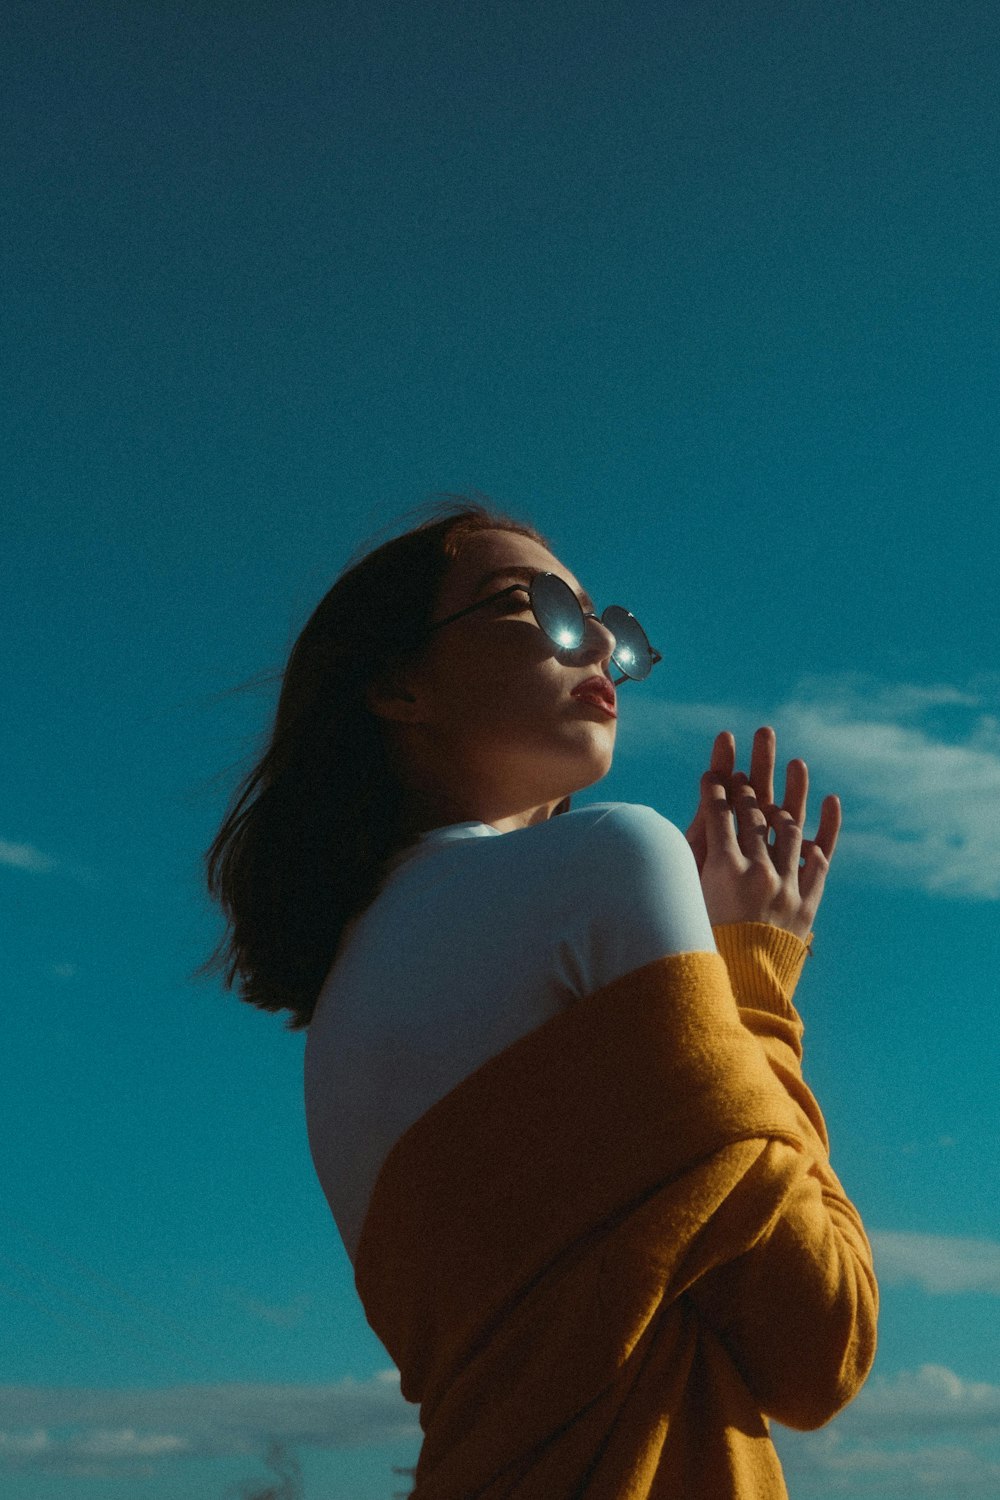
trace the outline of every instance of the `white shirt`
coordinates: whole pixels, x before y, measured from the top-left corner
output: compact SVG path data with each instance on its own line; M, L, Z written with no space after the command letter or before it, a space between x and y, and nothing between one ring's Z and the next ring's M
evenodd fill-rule
M593 804L507 834L483 822L469 821L435 829L390 859L376 900L349 924L319 997L307 1036L304 1070L306 1122L314 1166L352 1263L369 1201L382 1161L406 1129L478 1067L576 1000L667 953L716 950L692 851L678 828L649 806L610 802Z

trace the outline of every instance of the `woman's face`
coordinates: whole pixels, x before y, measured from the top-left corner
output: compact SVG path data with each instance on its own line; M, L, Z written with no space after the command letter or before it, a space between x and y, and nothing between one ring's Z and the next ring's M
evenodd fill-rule
M431 620L437 622L517 581L526 585L435 631L419 665L404 673L404 686L414 701L397 703L389 716L398 722L398 739L419 789L439 795L441 814L448 820L482 819L504 829L547 818L562 798L601 779L611 767L617 720L603 708L572 695L575 688L596 675L609 682L614 635L597 620L587 619L583 643L574 650L558 649L537 624L529 604L527 584L534 571L552 572L565 581L590 611L593 607L574 575L541 544L515 533L490 531L472 534L448 571Z

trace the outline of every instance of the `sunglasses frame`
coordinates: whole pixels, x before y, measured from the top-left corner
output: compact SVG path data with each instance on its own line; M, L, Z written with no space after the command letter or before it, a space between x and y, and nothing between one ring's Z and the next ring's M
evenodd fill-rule
M565 587L579 609L586 633L586 619L595 619L604 624L603 616L598 616L594 611L585 611L580 601L566 583L557 575L540 571L533 576L530 584L523 583L515 583L431 625L428 629L430 633L498 599L518 590L527 592L532 609L539 627L559 650L580 649L576 647L567 648L554 639L545 628L535 611L532 590L536 579L541 577L552 578ZM649 643L642 626L629 611L625 610L646 639L651 655L650 669L663 659L661 654ZM648 671L643 678L633 678L627 673L613 682L616 687L627 681L643 681L649 675ZM604 612L614 608L624 609L624 606L610 605ZM612 652L612 661L616 660Z

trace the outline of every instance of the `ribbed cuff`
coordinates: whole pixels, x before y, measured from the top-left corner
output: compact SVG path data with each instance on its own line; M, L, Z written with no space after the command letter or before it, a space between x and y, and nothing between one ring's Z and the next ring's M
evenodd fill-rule
M804 941L785 929L763 922L739 922L712 927L718 950L726 964L735 997L740 1006L782 1011L789 1006L809 950L812 934Z

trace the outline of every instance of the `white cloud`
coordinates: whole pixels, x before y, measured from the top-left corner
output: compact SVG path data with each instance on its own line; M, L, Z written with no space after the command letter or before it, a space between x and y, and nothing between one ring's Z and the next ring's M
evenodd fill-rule
M91 1458L114 1459L159 1456L187 1451L191 1447L187 1440L179 1436L150 1433L138 1433L131 1428L115 1430L98 1430L77 1438L73 1446L75 1452Z
M931 1431L975 1428L988 1430L1000 1429L1000 1385L964 1380L947 1368L934 1364L924 1364L915 1371L904 1371L893 1376L870 1379L856 1400L838 1420L842 1429L873 1436L926 1435Z
M932 1442L884 1443L869 1441L852 1442L833 1426L817 1433L801 1434L774 1427L773 1435L790 1491L798 1500L829 1500L838 1496L883 1500L915 1500L915 1496L933 1500L953 1500L959 1493L968 1500L995 1500L1000 1490L1000 1464L994 1451L977 1443Z
M412 1438L417 1451L421 1435L416 1408L401 1399L398 1370L391 1367L361 1382L350 1378L328 1385L209 1385L123 1391L0 1386L0 1470L27 1470L69 1477L152 1475L160 1464L190 1457L256 1457L276 1445L286 1453L298 1448L354 1449ZM850 1486L852 1494L951 1496L960 1481L969 1495L994 1497L1000 1490L1000 1463L990 1447L1000 1436L1000 1386L964 1380L945 1367L927 1364L916 1370L870 1380L854 1403L821 1432L802 1434L774 1426L774 1436L794 1494L830 1496Z
M32 873L47 873L55 868L55 861L30 844L16 843L0 838L0 864Z
M5 1458L34 1458L51 1448L52 1440L48 1433L40 1428L30 1432L12 1433L0 1432L0 1466Z
M245 1293L236 1288L226 1288L226 1295L228 1299L257 1320L278 1327L292 1327L301 1324L306 1312L312 1304L312 1299L303 1293L292 1302L287 1304L270 1303Z
M827 1427L815 1433L797 1433L775 1426L773 1434L792 1494L804 1497L855 1496L890 1497L937 1496L949 1500L957 1493L994 1500L1000 1491L1000 1386L964 1380L946 1367L926 1363L918 1369L870 1379L856 1400Z
M256 1455L271 1441L291 1447L354 1448L421 1436L416 1408L401 1398L398 1370L388 1369L361 1382L349 1377L336 1384L309 1385L225 1384L130 1390L95 1390L79 1388L0 1386L0 1469L37 1469L47 1473L93 1475L95 1462L103 1474L133 1473L136 1460L149 1461L184 1457Z
M738 763L747 769L752 732L760 723L771 722L777 731L779 768L797 755L808 763L813 797L808 833L815 831L819 800L828 792L837 792L844 807L844 823L835 858L841 868L880 883L919 889L939 897L1000 900L1000 692L992 678L973 691L948 684L887 684L858 673L843 678L803 678L791 699L753 711L726 703L674 703L636 697L623 717L622 751L647 750L661 744L687 749L696 736L706 752L715 734L728 727L737 737ZM781 795L782 777L776 777L776 794Z
M985 1239L942 1236L903 1232L873 1232L871 1236L877 1275L885 1285L915 1283L931 1294L974 1292L1000 1297L1000 1242Z

